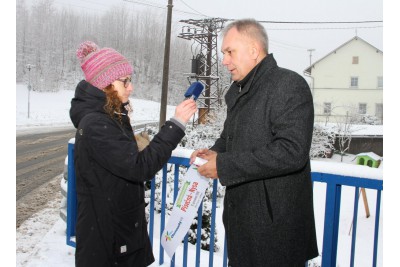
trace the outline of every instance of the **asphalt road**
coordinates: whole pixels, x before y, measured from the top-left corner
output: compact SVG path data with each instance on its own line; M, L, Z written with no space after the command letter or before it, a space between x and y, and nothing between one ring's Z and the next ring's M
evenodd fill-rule
M75 128L67 129L50 132L20 135L16 137L16 227L18 228L20 224L32 215L42 209L47 202L56 198L61 199L60 186L61 176L63 172L65 158L67 154L67 147L69 139L75 137Z

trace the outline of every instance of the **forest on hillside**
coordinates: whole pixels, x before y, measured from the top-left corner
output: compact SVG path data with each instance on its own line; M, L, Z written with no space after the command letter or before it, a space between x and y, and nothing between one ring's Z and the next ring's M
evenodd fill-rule
M166 10L145 9L135 10L126 8L123 4L119 4L100 15L84 9L79 11L68 8L56 8L53 0L39 0L30 5L24 0L17 0L16 17L16 83L30 83L34 91L58 91L62 89L74 90L77 83L84 77L75 53L80 43L87 40L92 40L101 47L112 47L128 58L134 68L134 97L160 101L161 94L166 25ZM189 83L183 73L189 73L191 69L191 60L193 56L193 44L189 41L178 37L175 33L183 26L176 23L172 25L169 73L169 87L168 104L175 104L182 99L182 95ZM28 65L35 66L29 70Z

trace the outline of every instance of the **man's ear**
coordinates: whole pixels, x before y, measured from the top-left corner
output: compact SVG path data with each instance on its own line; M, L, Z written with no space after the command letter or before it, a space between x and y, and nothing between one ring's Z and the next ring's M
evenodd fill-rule
M255 45L254 44L251 48L251 54L253 59L257 59L260 53L260 52L259 48Z

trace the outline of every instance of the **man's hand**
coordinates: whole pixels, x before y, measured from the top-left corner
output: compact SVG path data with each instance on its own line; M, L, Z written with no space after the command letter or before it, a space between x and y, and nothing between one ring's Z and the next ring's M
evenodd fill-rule
M217 152L207 149L200 149L193 152L190 158L190 163L191 165L194 161L196 157L199 157L208 161L208 162L204 164L198 168L198 172L203 176L208 178L217 179L218 177L216 165L216 162Z
M196 150L191 154L190 159L190 164L194 164L192 163L194 162L196 157L202 158L208 153L214 152L215 154L215 152L208 149L199 149L197 150Z

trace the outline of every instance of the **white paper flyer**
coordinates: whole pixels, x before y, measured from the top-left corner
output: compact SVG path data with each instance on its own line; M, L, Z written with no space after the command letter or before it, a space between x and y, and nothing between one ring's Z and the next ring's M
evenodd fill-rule
M209 183L209 179L202 176L197 172L197 167L205 163L207 161L197 158L195 162L191 165L186 174L183 181L174 204L173 209L168 222L161 236L161 243L170 258L174 255L176 249L182 241L189 229L201 203Z

